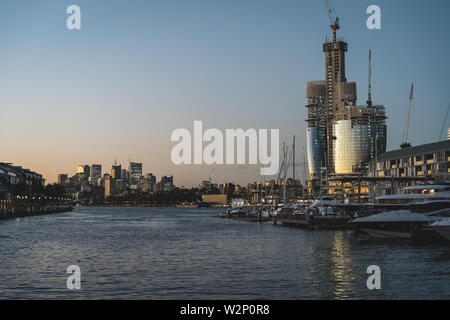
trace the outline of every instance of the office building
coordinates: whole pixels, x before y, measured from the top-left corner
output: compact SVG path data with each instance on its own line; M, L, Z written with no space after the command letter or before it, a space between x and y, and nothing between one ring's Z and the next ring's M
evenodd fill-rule
M111 172L111 178L115 180L117 180L121 179L122 171L121 166L122 165L114 163L116 164L112 165Z
M165 191L170 191L172 190L174 185L173 182L173 176L165 175L167 176L163 176L161 179L162 190Z
M132 186L136 186L140 177L143 175L142 172L142 163L129 162L129 176L130 174L129 181L131 185Z
M77 168L77 174L84 174L88 179L90 176L90 169L89 165L79 165Z
M91 167L91 174L90 176L91 182L94 182L98 181L99 177L100 179L102 175L102 166L98 164L92 164Z
M68 174L58 174L57 177L57 183L60 184L66 184L68 181Z

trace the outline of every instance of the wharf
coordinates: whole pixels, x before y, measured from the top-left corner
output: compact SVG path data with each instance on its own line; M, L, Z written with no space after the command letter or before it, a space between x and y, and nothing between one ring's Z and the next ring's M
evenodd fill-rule
M9 200L0 200L0 220L3 220L16 218L50 214L68 212L73 210L73 207L71 205L63 204L50 204L46 205L40 204L18 205L14 204Z

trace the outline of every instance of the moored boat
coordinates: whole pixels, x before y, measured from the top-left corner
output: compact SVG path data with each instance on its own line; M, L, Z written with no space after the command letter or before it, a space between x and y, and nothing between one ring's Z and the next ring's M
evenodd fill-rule
M419 213L412 212L409 210L398 210L377 214L352 220L356 227L356 231L362 231L374 238L385 239L410 239L414 230L426 227L428 226L436 220L436 218Z

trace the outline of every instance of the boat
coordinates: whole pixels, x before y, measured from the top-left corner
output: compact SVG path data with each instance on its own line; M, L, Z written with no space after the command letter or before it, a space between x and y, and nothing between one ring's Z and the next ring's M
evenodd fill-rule
M233 216L240 215L244 215L246 214L246 210L241 206L234 206L236 207L231 207L233 208L229 211L229 215Z
M421 213L411 212L411 210L397 210L384 213L381 213L353 220L355 227L356 235L360 231L369 234L372 238L387 239L411 239L414 230L424 228L428 226L436 220L436 218L430 215L426 215Z
M333 197L327 196L322 196L311 204L310 208L321 207L330 207L342 205L342 204L340 201Z

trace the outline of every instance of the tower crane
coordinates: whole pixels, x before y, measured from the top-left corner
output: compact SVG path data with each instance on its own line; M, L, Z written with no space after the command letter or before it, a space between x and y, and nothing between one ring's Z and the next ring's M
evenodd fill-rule
M339 28L340 30L339 22L339 18L337 17L335 17L335 11L330 5L329 0L324 0L327 9L331 24L331 26L330 26L333 31L333 41L336 41L336 32Z
M409 105L407 119L406 127L404 137L403 143L399 146L402 148L406 148L411 147L411 145L408 141L408 134L410 122L411 112L413 102L414 86L415 85L411 84L410 96L409 101Z

